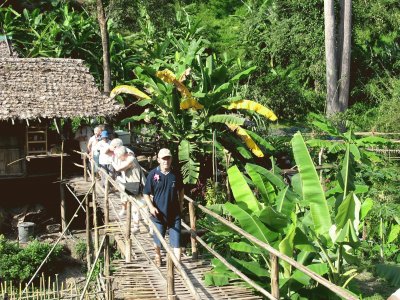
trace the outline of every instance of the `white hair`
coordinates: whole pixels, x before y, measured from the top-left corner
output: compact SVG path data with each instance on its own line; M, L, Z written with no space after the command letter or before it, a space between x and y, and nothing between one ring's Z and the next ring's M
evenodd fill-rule
M114 153L117 158L119 158L127 153L127 148L124 146L120 146L116 148L115 147Z
M110 143L110 147L115 148L122 146L123 146L123 142L122 140L118 138L114 138Z

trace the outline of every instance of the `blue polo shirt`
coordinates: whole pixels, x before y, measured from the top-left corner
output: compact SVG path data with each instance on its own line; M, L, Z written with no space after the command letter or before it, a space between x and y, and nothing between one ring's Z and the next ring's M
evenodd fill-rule
M157 219L163 223L170 224L178 217L180 216L180 210L178 196L178 192L183 186L182 180L181 180L170 171L166 176L160 171L160 167L158 167L152 170L151 170L147 177L146 183L142 194L153 195L153 202L154 206L158 209L159 213Z

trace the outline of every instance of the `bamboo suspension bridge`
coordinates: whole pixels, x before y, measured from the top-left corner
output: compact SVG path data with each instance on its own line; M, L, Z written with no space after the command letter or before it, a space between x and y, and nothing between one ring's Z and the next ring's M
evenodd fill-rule
M63 288L54 287L52 293L48 291L41 293L30 286L33 280L40 271L41 265L22 291L21 285L17 296L3 299L133 299L221 299L280 299L279 282L279 260L283 260L304 273L342 298L352 300L359 299L349 292L334 284L267 244L259 240L242 229L186 196L184 197L189 209L190 224L185 224L182 220L182 227L190 232L190 255L184 254L180 262L174 255L167 241L162 238L160 233L150 220L148 211L144 205L136 202L134 198L129 197L126 217L120 217L117 212L121 209L120 193L124 193L116 182L103 170L99 169L105 182L104 189L94 174L94 162L91 160L90 171L86 165L86 159L83 160L84 175L64 180L65 187L74 195L79 205L71 220L63 225L63 232L59 239L63 237L79 209L86 212L86 253L88 272L84 288L71 287ZM266 290L244 274L213 249L196 234L196 210L209 215L261 248L270 253L270 291ZM206 286L204 280L205 273L211 270L210 257L214 257L236 274L239 279L232 280L226 286ZM154 263L153 243L150 228L159 237L164 249L165 264L159 267ZM139 232L132 231L131 217L132 205L141 211L142 219ZM114 240L123 258L111 261L110 243ZM205 249L206 256L199 255L199 244ZM98 216L103 215L104 225L99 226ZM99 273L95 279L94 272L97 267ZM94 228L89 228L92 222Z

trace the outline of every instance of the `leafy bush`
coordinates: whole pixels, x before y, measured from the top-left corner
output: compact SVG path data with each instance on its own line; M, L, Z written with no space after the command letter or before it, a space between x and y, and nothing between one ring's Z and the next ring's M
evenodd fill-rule
M30 243L24 248L19 247L17 243L9 241L2 235L0 235L0 277L2 280L25 281L32 277L32 276L52 247L52 245L48 243L41 243L36 240ZM51 273L54 269L54 263L61 254L63 249L61 245L57 245L54 250L41 270L46 273Z

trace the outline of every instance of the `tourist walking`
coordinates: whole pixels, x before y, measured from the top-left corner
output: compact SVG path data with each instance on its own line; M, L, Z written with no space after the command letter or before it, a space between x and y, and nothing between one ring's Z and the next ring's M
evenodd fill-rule
M169 240L177 259L180 260L181 254L180 244L181 222L181 218L180 201L183 197L183 185L182 180L177 177L171 170L172 156L169 149L164 148L159 151L157 161L158 159L159 166L149 172L144 189L143 194L151 215L151 219L164 238L168 229L169 232ZM154 234L155 260L156 265L161 266L162 261L161 254L161 243L156 234Z

